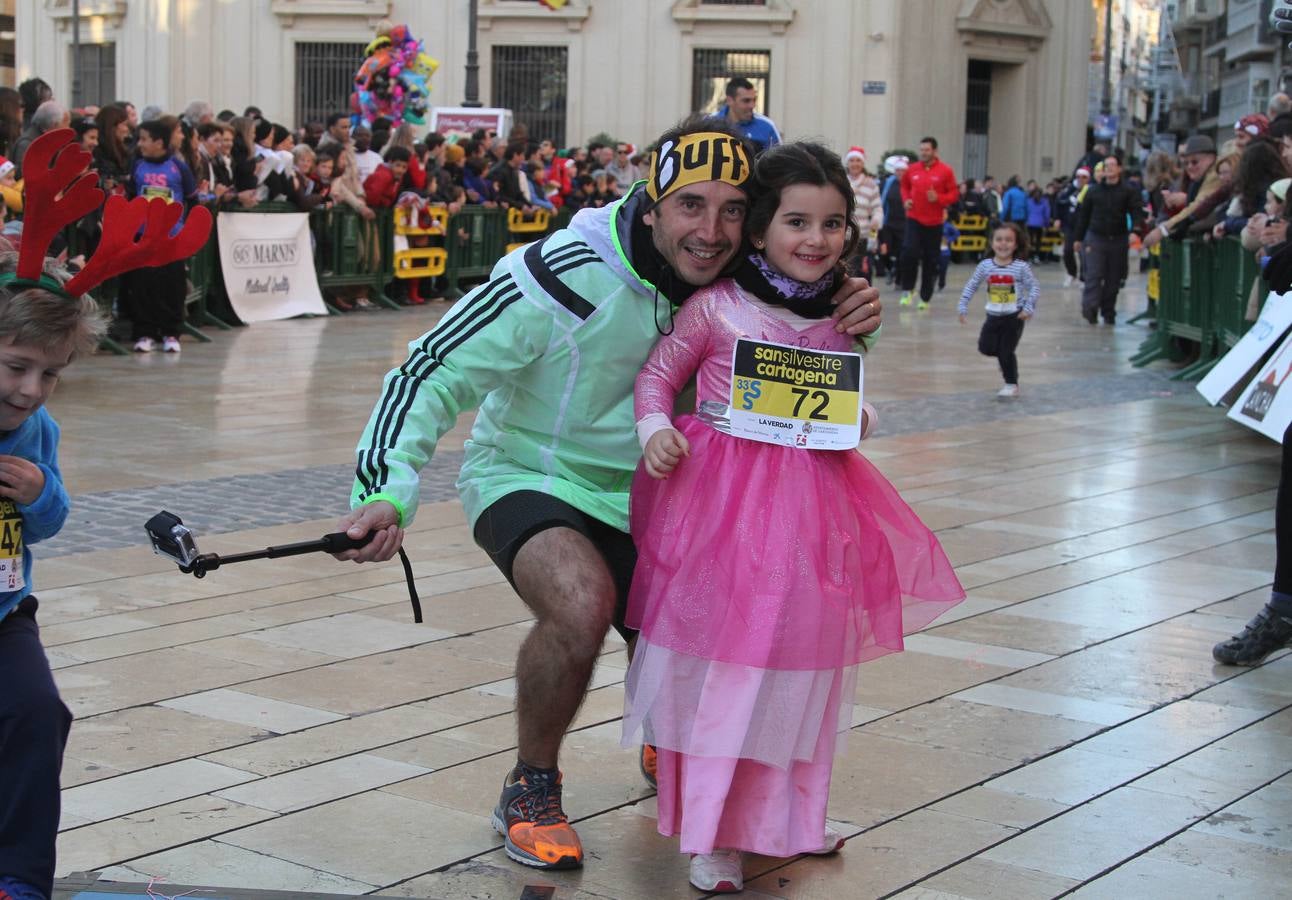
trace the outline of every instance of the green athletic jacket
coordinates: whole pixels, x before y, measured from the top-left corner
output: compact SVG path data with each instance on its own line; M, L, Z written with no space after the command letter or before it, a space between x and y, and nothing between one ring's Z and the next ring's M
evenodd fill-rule
M629 195L607 208L580 211L569 227L500 259L489 281L460 300L435 328L410 344L408 359L385 377L382 395L360 439L352 508L383 499L396 506L403 526L413 520L418 500L418 471L429 462L437 443L463 411L479 406L457 485L471 526L485 509L506 494L524 489L545 492L616 528L627 531L628 491L641 452L634 429L633 383L659 335L654 320L654 288L634 273L627 255L628 215L620 213L643 189L640 184Z

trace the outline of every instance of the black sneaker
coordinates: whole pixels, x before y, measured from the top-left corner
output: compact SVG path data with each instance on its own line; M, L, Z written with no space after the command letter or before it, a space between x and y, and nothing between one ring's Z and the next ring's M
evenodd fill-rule
M580 841L563 810L561 800L562 790L560 773L543 773L517 767L506 777L498 805L492 815L492 823L497 831L505 837L505 852L513 860L535 868L550 869L576 868L582 865L583 853Z
M1257 665L1271 653L1286 647L1292 647L1292 618L1275 613L1268 605L1261 609L1239 634L1213 647L1213 656L1216 661L1225 665L1248 666Z

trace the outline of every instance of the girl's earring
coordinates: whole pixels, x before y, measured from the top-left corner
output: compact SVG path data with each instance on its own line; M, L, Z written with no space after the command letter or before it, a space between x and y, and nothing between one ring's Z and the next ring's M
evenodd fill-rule
M753 245L758 249L762 249L764 245L764 241L757 239L753 240Z

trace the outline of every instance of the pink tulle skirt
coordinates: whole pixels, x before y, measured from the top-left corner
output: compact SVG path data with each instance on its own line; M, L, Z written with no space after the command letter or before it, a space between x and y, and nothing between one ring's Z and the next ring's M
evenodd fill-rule
M670 759L660 767L660 832L682 835L684 849L716 845L772 854L787 847L818 847L823 832L825 800L836 734L849 728L857 664L902 649L903 635L919 629L964 598L964 592L936 538L873 465L855 451L808 451L732 438L689 415L676 421L692 451L667 480L654 480L639 467L632 487L630 521L639 556L629 600L626 624L641 631L626 683L624 745L643 739L664 751L708 760L732 771L731 778L704 777L690 785L675 781L688 771L687 763ZM722 842L750 837L729 823L759 815L786 822L794 833L762 836L757 847ZM798 813L784 810L771 798L783 794L805 805ZM783 779L792 790L772 791L764 783L768 777ZM756 769L759 784L742 787L740 773Z

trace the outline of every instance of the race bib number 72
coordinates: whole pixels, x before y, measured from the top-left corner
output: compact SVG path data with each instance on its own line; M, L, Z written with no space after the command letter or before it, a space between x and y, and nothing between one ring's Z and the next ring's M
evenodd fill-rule
M851 450L859 443L863 371L861 354L808 349L740 338L733 353L730 411L730 431L736 437L808 449Z

